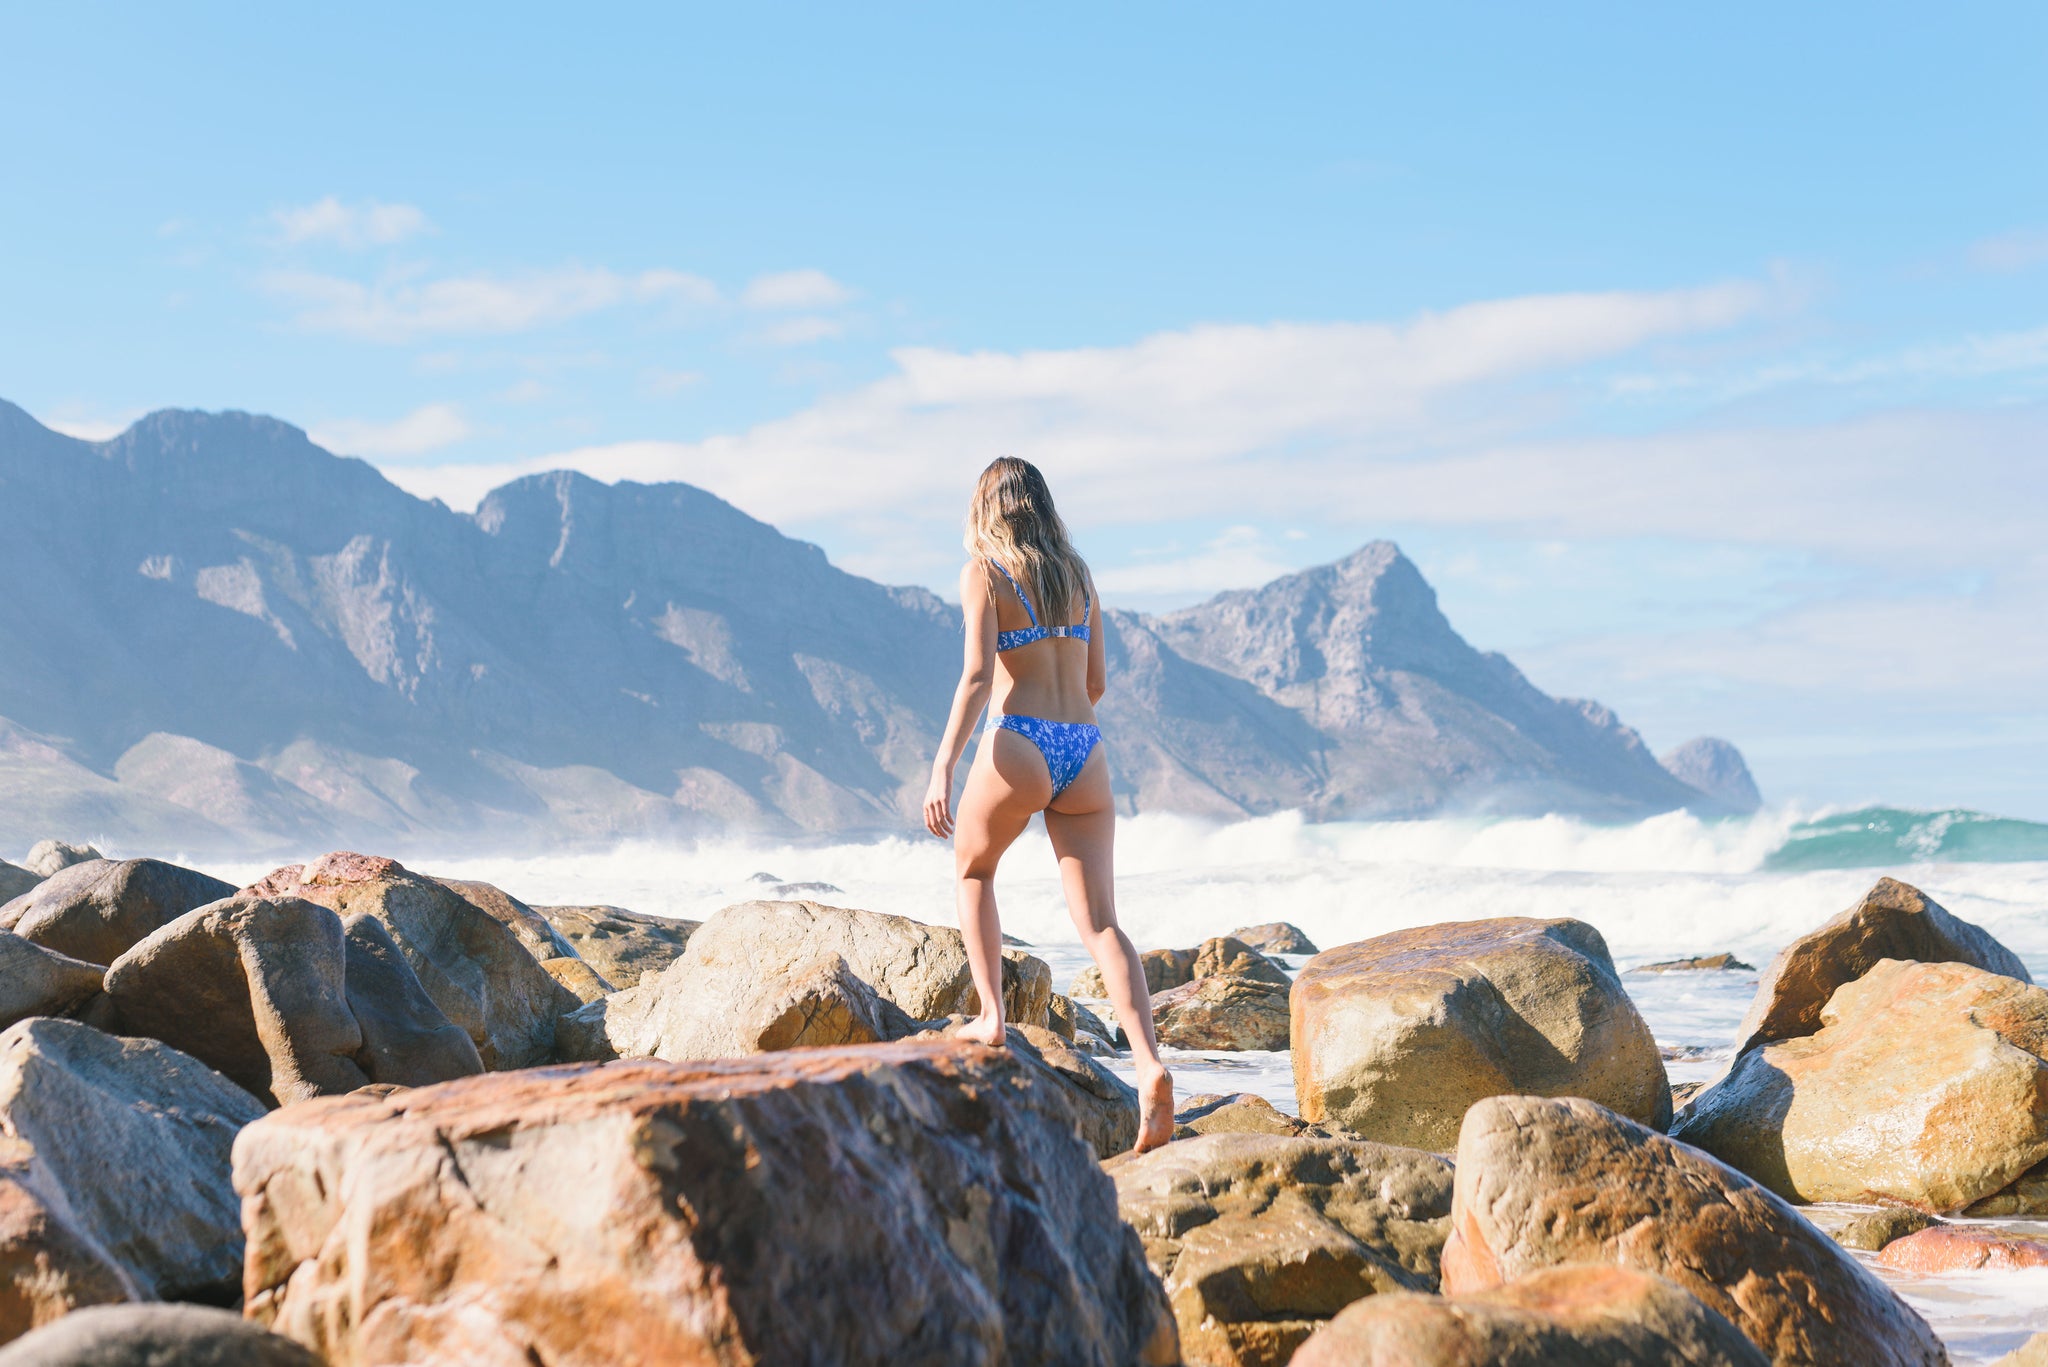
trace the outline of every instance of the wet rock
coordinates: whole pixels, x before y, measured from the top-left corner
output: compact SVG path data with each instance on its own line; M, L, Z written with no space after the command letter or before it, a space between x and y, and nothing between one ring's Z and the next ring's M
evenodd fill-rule
M2032 980L2020 959L1980 927L1954 916L1915 888L1887 877L1880 879L1858 904L1783 949L1761 975L1757 993L1736 1034L1737 1054L1775 1041L1809 1035L1821 1027L1821 1011L1838 988L1862 976L1882 960L1964 963L2027 983Z
M1461 1119L1476 1100L1506 1094L1585 1096L1661 1130L1671 1116L1668 1082L1653 1037L1619 982L1600 934L1582 921L1503 918L1407 929L1321 953L1301 969L1292 988L1292 1046L1297 1095L1305 1120L1331 1120L1377 1140L1442 1151L1455 1144Z
M1970 1218L1986 1218L2048 1215L2048 1160L2024 1172L2011 1184L1998 1192L1972 1203L1961 1213Z
M1176 1139L1190 1138L1198 1134L1247 1133L1300 1137L1356 1139L1360 1138L1338 1128L1312 1124L1279 1111L1264 1097L1249 1093L1201 1094L1186 1098L1176 1110Z
M1453 1299L1400 1292L1356 1302L1313 1336L1291 1360L1295 1367L1421 1367L1425 1364L1483 1367L1767 1367L1772 1361L1723 1317L1671 1282L1629 1268L1580 1264L1547 1268L1488 1291Z
M32 890L44 877L25 868L0 860L0 906Z
M1158 994L1151 1000L1155 1031L1160 1042L1180 1048L1206 1050L1286 1050L1289 1039L1289 1001L1287 989L1263 980L1236 976L1207 976Z
M609 906L536 906L531 908L574 946L578 955L617 990L628 990L680 957L699 922L654 916Z
M1055 1086L1075 1114L1081 1139L1101 1160L1127 1153L1136 1141L1140 1109L1137 1094L1132 1087L1077 1046L1070 1045L1048 1029L1013 1025L1006 1027L1006 1044L1022 1065ZM917 1039L951 1039L970 1021L970 1017L954 1016L940 1022L926 1022Z
M1233 931L1230 936L1265 954L1313 955L1318 952L1316 946L1298 927L1286 922L1272 922Z
M114 961L104 982L123 1032L158 1039L199 1059L250 1092L279 1103L351 1091L371 1080L355 1060L365 1041L345 995L344 933L340 919L328 909L297 898L266 900L239 896L190 912L151 934Z
M1738 959L1730 953L1723 952L1714 954L1645 964L1626 970L1631 973L1655 973L1701 971L1754 971L1753 966Z
M43 947L9 932L0 931L0 1027L28 1017L63 1014L82 1004L100 990L104 967L77 960Z
M373 1085L422 1086L484 1072L483 1060L469 1034L449 1020L429 996L384 924L373 916L359 913L343 922L345 937L345 996L364 1040L355 1061Z
M1113 1031L1095 1013L1064 994L1052 994L1048 1003L1047 1028L1071 1041L1080 1033L1089 1033L1107 1040Z
M505 926L538 962L559 958L577 958L581 955L575 945L558 931L549 920L523 902L491 884L479 880L435 879Z
M1925 1213L1905 1207L1887 1207L1856 1215L1831 1233L1833 1238L1845 1247L1861 1251L1876 1252L1895 1240L1940 1223Z
M36 943L84 962L108 965L144 937L195 908L230 896L235 889L219 879L152 858L120 861L93 860L67 865L0 910L0 929L8 929Z
M152 1040L119 1039L73 1021L37 1017L0 1031L0 1333L16 1334L74 1305L132 1299L192 1299L232 1304L238 1292L243 1251L239 1209L229 1182L231 1144L238 1129L264 1114L262 1103L192 1057Z
M1111 1164L1123 1217L1143 1238L1147 1258L1164 1281L1189 1364L1282 1364L1320 1323L1363 1295L1433 1288L1450 1206L1451 1170L1440 1156L1366 1142L1222 1132L1182 1141Z
M1855 1259L1765 1188L1706 1154L1580 1098L1495 1097L1475 1104L1464 1121L1457 1150L1452 1227L1442 1258L1444 1293L1453 1297L1484 1291L1546 1268L1568 1263L1600 1263L1632 1268L1674 1282L1730 1321L1781 1367L1944 1365L1947 1355L1924 1321Z
M875 1043L911 1034L913 1022L852 972L843 957L833 952L794 966L756 974L737 973L728 965L695 961L689 954L651 981L583 1007L563 1031L560 1044L565 1051L582 1045L585 1027L601 1021L603 1045L590 1058L656 1058L674 1061L734 1057L805 1046Z
M78 1310L0 1349L0 1367L321 1367L320 1361L300 1345L250 1323L234 1312L196 1305L154 1304L96 1306Z
M1195 960L1190 969L1191 981L1212 976L1236 976L1287 988L1292 980L1283 968L1244 942L1233 937L1214 937L1198 947Z
M1820 1013L1817 1032L1758 1047L1739 1057L1726 1077L1694 1098L1672 1126L1673 1136L1707 1150L1790 1200L1897 1203L1934 1213L1952 1212L2003 1190L2048 1155L2048 1118L2039 1101L2048 1087L2048 1038L2048 991L1958 962L1910 962L1886 959L1838 989Z
M1193 949L1154 949L1142 953L1140 958L1149 991L1154 993L1185 984L1193 979L1193 966L1198 952ZM1069 989L1070 996L1099 1000L1106 998L1107 988L1099 967L1092 965L1077 974Z
M256 897L295 896L326 906L345 918L365 913L379 919L436 1006L468 1034L488 1069L512 1069L553 1061L557 1019L582 1003L542 968L510 929L447 885L411 872L391 859L337 851L308 865L280 868L247 890Z
M1920 1276L1972 1270L2010 1271L2048 1266L2048 1242L1994 1229L1941 1223L1887 1242L1877 1262L1896 1271Z
M90 844L78 845L52 839L44 839L31 848L22 866L42 878L47 878L66 868L85 862L104 859L104 855Z
M337 1362L402 1361L423 1367L543 1360L555 1367L698 1361L996 1364L1176 1363L1172 1320L1135 1236L1117 1217L1111 1183L1078 1140L1066 1097L1012 1054L963 1044L908 1042L685 1064L646 1061L490 1075L380 1098L334 1098L285 1109L248 1128L236 1146L235 1176L250 1234L246 1314Z

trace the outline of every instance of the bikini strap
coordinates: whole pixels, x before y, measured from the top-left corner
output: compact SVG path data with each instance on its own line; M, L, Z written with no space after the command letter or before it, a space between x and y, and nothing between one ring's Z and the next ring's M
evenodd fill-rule
M1033 628L1039 624L1029 599L1019 584L1006 568L998 561L992 558L988 562L998 570L1011 585L1025 609Z

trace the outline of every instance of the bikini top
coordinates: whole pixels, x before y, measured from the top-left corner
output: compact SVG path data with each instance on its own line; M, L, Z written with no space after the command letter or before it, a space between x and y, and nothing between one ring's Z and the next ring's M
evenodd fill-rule
M991 564L1010 582L1032 623L1027 628L998 632L996 649L1000 653L1049 638L1065 638L1087 642L1091 633L1087 624L1090 609L1087 590L1084 583L1082 620L1079 624L1048 626L1039 624L1029 598L1008 570L992 559Z

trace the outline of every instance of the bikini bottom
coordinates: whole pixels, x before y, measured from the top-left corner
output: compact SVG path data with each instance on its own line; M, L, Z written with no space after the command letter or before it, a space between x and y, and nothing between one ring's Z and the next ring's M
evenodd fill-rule
M1009 714L999 714L990 717L987 730L1002 729L1014 732L1031 742L1040 752L1046 763L1053 786L1052 793L1056 799L1078 776L1102 738L1098 726L1091 723L1067 723Z

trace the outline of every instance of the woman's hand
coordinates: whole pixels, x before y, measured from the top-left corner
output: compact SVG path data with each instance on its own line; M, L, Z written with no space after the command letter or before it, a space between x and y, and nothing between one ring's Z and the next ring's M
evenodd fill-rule
M952 770L935 768L928 786L923 808L925 825L939 839L949 839L953 832L954 824L951 806Z

